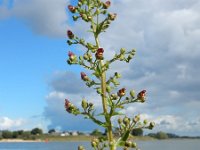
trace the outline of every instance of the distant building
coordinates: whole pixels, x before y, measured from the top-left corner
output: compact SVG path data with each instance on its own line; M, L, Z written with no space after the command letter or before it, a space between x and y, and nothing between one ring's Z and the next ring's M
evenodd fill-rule
M61 133L60 136L69 136L70 134L71 133L64 131L66 132Z
M76 131L74 131L72 132L71 133L72 136L77 136L78 134L78 132Z

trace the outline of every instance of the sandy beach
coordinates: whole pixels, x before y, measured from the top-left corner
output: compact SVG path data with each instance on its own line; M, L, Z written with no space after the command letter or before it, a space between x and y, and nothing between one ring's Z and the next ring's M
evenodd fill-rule
M1 142L44 142L41 140L30 140L16 139L3 139L1 140L0 141Z

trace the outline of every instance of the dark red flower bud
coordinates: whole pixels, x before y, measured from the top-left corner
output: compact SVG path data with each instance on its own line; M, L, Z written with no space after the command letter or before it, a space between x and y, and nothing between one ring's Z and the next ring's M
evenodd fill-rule
M73 39L74 37L74 33L73 35L72 31L68 30L67 33L67 35L69 39Z
M142 90L142 91L138 93L137 98L138 99L144 101L145 99L146 94L146 90Z
M71 113L71 105L72 105L68 99L65 99L65 108L67 112Z
M76 9L74 6L70 5L68 5L68 8L70 12L75 13Z
M103 55L104 49L103 48L99 48L96 53L95 55L97 59L103 60L101 59L103 59Z
M125 95L126 94L125 91L127 89L123 88L119 90L117 94L118 94L119 97L121 97Z
M73 52L69 51L68 54L70 60L73 61L75 58L75 56Z
M88 81L89 79L87 75L83 72L81 72L81 79L84 81Z
M110 1L105 1L107 2L103 3L103 7L104 9L108 9L110 7L111 3Z

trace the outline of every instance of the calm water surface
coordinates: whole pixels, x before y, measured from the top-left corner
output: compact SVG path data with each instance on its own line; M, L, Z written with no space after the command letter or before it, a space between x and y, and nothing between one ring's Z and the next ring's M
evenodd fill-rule
M90 143L86 142L51 142L47 143L41 142L36 143L35 142L31 143L0 143L0 150L77 150L77 145L83 145L88 149L86 150L91 150L90 145ZM152 141L138 141L137 143L139 146L141 150L200 150L200 140L195 140L166 140L156 141L158 140Z

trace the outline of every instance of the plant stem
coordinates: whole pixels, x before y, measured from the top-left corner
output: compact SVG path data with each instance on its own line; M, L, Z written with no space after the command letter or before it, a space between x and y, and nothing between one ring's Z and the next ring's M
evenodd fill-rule
M108 113L107 107L106 92L106 71L103 71L101 75L101 82L102 96L102 100L103 110L105 115L105 119L107 124L107 129L108 135L107 133L110 149L111 150L115 150L116 148L115 149L115 144L113 138L112 128L111 117ZM98 37L99 36L95 37L95 41L98 48L100 48ZM104 62L105 61L101 60L100 63L101 68L103 68Z

